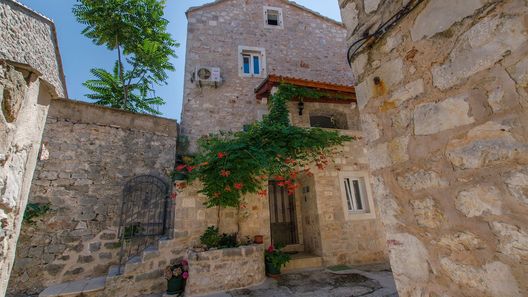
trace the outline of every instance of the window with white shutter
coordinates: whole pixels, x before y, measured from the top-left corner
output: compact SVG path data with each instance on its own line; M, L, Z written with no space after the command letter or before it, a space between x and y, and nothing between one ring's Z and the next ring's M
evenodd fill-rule
M264 9L264 23L265 27L270 28L277 28L282 29L284 28L283 23L283 13L281 8L265 6Z

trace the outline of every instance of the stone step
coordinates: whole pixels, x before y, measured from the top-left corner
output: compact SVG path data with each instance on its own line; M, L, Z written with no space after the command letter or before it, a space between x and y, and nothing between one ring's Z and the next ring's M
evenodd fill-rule
M39 297L69 297L88 296L88 294L104 290L106 282L106 277L100 277L96 278L88 279L78 281L59 284L48 287L44 291L39 294Z
M308 269L315 269L323 267L323 262L322 257L305 253L299 253L291 255L291 259L282 270L282 272L289 272Z
M120 275L120 272L119 265L113 265L109 268L107 277L110 278L115 277ZM121 271L121 273L123 269L122 267Z

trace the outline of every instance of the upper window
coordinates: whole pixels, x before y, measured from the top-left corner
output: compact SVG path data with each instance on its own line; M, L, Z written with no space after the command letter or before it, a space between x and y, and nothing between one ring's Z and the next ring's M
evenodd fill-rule
M282 10L281 8L265 6L264 9L264 15L265 25L266 27L275 28L283 28L283 17Z
M345 113L337 111L331 110L315 110L310 112L310 126L313 127L335 129L344 129L344 130L348 129L347 117Z
M368 173L364 172L340 172L339 177L341 185L343 203L345 215L347 219L353 220L370 219L375 218L375 213L373 210L373 199L368 178Z
M263 77L266 71L265 66L265 50L262 48L247 47L239 46L239 52L240 76L253 77Z

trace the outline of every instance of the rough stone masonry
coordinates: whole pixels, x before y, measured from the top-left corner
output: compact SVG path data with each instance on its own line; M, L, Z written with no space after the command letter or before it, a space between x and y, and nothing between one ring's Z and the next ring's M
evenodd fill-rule
M156 175L167 180L175 162L177 127L176 121L152 116L133 113L66 99L56 99L51 103L42 140L44 148L36 168L29 198L30 203L50 204L50 211L35 219L35 224L25 223L21 231L8 291L15 296L38 294L47 286L63 282L107 275L110 266L118 262L119 243L118 230L124 183L133 177L146 174Z
M389 244L391 262L400 296L472 296L515 297L528 296L528 7L527 0L467 0L426 0L381 38L354 58L352 68L358 82L357 93L364 132L368 137L368 149L371 168L375 179L375 193L380 206ZM410 1L340 0L342 15L348 29L349 45L367 32L373 33L380 24L387 20Z
M16 2L8 0L0 0L0 132L0 220L1 224L0 235L0 296L4 296L15 255L15 250L35 166L49 103L54 98L66 96L66 89L56 37L53 23Z

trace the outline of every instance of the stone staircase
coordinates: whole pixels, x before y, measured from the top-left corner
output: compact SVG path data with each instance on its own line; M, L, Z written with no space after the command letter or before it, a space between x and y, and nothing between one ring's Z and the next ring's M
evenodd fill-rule
M184 256L185 250L181 240L175 239L163 239L158 241L158 246L153 246L149 247L142 252L140 256L133 257L126 262L119 274L119 266L111 266L106 276L54 285L47 288L39 294L39 297L131 297L162 291L165 285L165 280L162 274L164 268L173 262Z
M291 259L282 270L285 273L308 269L317 269L323 267L323 261L322 257L302 252L295 254L291 255Z

